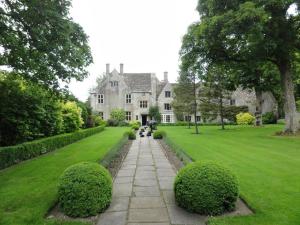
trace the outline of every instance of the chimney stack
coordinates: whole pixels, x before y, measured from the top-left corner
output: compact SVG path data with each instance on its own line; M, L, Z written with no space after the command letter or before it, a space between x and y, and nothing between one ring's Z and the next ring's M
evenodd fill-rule
M124 64L122 62L120 65L120 74L123 75L124 69Z
M106 64L106 74L108 75L110 72L110 64Z
M164 82L168 82L168 72L164 72Z

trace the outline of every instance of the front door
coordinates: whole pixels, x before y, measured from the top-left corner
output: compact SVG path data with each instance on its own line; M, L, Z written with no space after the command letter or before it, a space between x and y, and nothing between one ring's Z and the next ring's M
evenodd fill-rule
M147 115L142 115L142 124L144 127L147 123Z

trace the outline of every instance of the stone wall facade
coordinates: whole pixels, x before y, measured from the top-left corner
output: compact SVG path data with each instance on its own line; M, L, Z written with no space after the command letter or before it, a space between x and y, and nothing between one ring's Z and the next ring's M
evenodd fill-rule
M170 104L173 100L173 91L172 86L168 81L167 72L164 73L165 78L162 82L158 80L155 74L149 73L143 73L139 74L133 73L123 73L123 67L121 63L120 69L121 73L114 69L111 73L108 66L106 74L106 78L99 87L96 88L90 95L90 103L93 109L93 111L101 115L104 120L108 120L110 118L110 114L113 109L124 109L127 115L127 121L137 120L144 124L151 119L149 116L149 107L159 105L159 109L162 114L162 123L171 123L175 122L175 117L172 109L168 110L165 109L165 104ZM170 97L166 97L165 91L170 91Z

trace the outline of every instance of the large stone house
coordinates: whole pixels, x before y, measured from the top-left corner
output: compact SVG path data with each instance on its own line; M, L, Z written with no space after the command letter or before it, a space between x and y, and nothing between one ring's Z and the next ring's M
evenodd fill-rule
M172 85L168 80L168 73L165 72L163 81L158 80L155 74L151 73L124 73L123 64L120 64L120 69L119 73L115 68L111 73L109 63L106 66L106 78L102 81L101 85L93 90L90 97L90 102L93 110L101 115L104 120L109 119L111 110L118 108L124 109L126 113L126 121L137 120L144 124L149 120L149 107L158 105L162 118L162 123L171 123L175 122L175 119L173 111L171 107L171 103L173 100Z
M124 109L127 121L138 120L144 125L149 119L149 108L152 106L158 106L162 117L162 123L172 123L176 122L176 118L171 106L173 99L173 88L175 84L170 83L168 80L168 72L164 72L164 80L159 81L155 74L151 73L124 73L124 68L123 64L120 64L119 72L115 69L110 72L110 65L106 64L106 75L101 84L90 93L90 103L94 112L98 113L104 120L110 119L110 114L113 109ZM238 106L247 105L251 113L254 114L256 110L256 104L254 91L238 89L232 93L232 98L229 104ZM263 105L262 107L263 113L277 110L277 104L275 99L271 93L263 93ZM195 117L190 115L185 116L185 120L197 121L201 122L201 115L199 114Z

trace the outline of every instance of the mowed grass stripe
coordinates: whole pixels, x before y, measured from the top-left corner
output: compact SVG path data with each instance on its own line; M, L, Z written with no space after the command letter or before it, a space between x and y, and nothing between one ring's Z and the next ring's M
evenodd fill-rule
M239 178L242 195L255 210L256 214L251 216L230 218L219 218L210 220L210 224L222 225L241 224L246 225L250 224L263 225L294 225L299 224L300 218L300 137L280 137L274 136L274 132L282 130L282 126L278 125L273 125L261 128L247 127L229 126L227 130L221 131L219 127L201 127L200 135L191 134L194 130L183 127L162 127L161 129L166 131L169 138L183 149L195 160L214 160L222 162L233 169Z
M83 224L72 222L68 223L45 220L44 217L48 210L56 201L57 187L58 178L67 167L76 163L84 161L98 161L116 144L120 141L124 133L129 128L106 128L103 132L89 137L43 156L33 159L11 167L0 172L0 224L12 225L56 224Z

